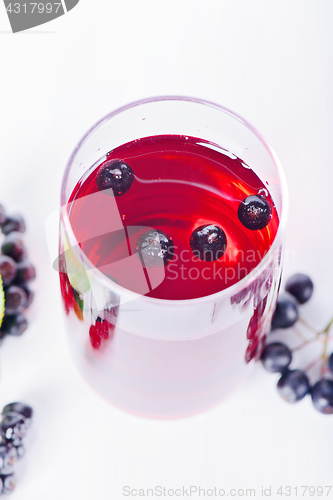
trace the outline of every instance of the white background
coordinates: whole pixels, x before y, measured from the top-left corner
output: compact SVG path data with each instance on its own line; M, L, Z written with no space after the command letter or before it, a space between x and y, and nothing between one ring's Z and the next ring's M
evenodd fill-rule
M9 211L20 211L25 214L28 226L26 241L39 273L34 286L38 296L30 312L31 325L22 338L7 338L1 347L0 406L19 398L35 407L35 422L26 443L27 455L17 466L18 484L12 498L16 500L117 500L123 498L122 487L149 488L159 485L169 488L194 485L206 488L254 488L261 498L261 487L272 487L272 498L283 498L276 493L279 486L297 486L299 499L302 486L333 485L332 416L323 416L314 410L309 397L291 407L279 397L275 389L276 377L265 372L259 364L250 382L216 409L196 417L178 421L150 421L125 414L102 401L82 380L71 360L63 327L57 277L48 260L44 230L45 218L58 206L61 180L66 162L76 142L93 123L108 112L133 100L154 95L181 94L204 98L227 106L245 117L263 133L276 151L285 169L290 193L290 211L286 248L296 254L285 263L285 277L294 271L308 272L317 285L313 298L301 313L316 327L323 327L333 313L333 229L331 193L333 180L332 157L333 113L333 2L329 0L168 0L143 1L81 0L78 6L66 15L48 24L23 33L11 34L4 7L0 4L0 198Z

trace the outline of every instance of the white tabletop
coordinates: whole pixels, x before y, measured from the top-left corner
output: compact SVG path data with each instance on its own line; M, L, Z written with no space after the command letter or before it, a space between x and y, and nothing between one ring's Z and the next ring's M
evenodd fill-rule
M333 7L331 0L226 0L138 1L82 0L71 12L43 26L13 35L4 8L0 5L0 37L1 65L0 92L0 199L10 212L21 211L26 217L28 229L25 239L39 274L34 286L37 297L29 313L30 327L21 338L7 338L1 347L1 379L0 406L17 399L29 402L35 408L35 419L26 443L26 456L17 466L18 485L11 498L17 500L105 500L126 498L124 487L146 490L158 486L168 489L185 488L184 498L190 497L189 487L223 490L232 497L231 489L255 488L257 497L262 496L262 487L271 489L271 498L279 499L278 487L297 487L289 498L314 498L300 486L333 486L332 463L332 417L316 413L309 398L291 407L279 397L275 388L277 377L266 373L259 364L251 380L218 408L196 417L177 421L151 421L128 415L108 405L87 386L72 363L63 326L58 279L49 262L44 231L44 220L58 205L61 180L66 162L76 142L95 121L116 107L140 98L164 94L190 95L217 102L244 116L262 132L276 151L285 169L290 193L290 211L286 245L288 258L285 264L285 277L296 271L309 273L315 281L315 294L303 313L314 326L323 327L333 313L333 239L331 197L333 181L332 154L333 115L333 33L332 29ZM199 493L192 490L190 498L200 499Z

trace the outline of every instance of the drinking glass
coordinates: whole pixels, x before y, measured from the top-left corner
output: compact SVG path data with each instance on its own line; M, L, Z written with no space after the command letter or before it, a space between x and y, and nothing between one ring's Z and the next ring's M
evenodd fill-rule
M76 147L68 163L62 182L60 219L58 267L69 341L75 361L81 373L94 389L113 404L131 413L154 418L176 418L192 415L214 406L222 400L249 375L262 350L275 306L281 275L281 257L286 218L286 189L284 176L276 155L260 134L240 116L217 104L188 97L164 96L134 102L107 115L91 128ZM102 269L95 267L84 253L74 233L69 216L73 207L70 198L72 191L83 176L92 171L110 151L117 147L140 138L170 134L196 137L214 144L239 158L252 169L266 186L274 202L279 218L279 226L273 243L258 265L245 277L228 288L204 297L182 300L164 300L146 296L144 286L140 294L122 286ZM101 222L96 212L96 225L91 236L121 230L123 226L115 205L110 211L109 220ZM99 317L107 320L109 327L100 350L94 343L91 328Z

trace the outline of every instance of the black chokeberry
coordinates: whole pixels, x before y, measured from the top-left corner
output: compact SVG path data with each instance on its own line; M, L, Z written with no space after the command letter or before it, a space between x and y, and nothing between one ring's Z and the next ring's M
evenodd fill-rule
M20 313L26 308L27 298L25 291L21 287L14 285L10 285L5 291L5 315L15 315Z
M2 473L5 469L6 470L10 471L16 462L17 458L17 451L15 447L6 445L1 445L0 448L0 469Z
M21 289L22 287L23 289L27 295L27 302L25 307L30 307L33 302L33 301L35 297L35 292L30 288L27 286L23 284L24 285L20 285Z
M262 363L264 367L267 371L275 373L278 372L283 372L287 369L291 362L292 358L292 354L289 348L284 344L277 342L266 345L263 351L261 358Z
M247 229L254 230L258 230L262 229L267 226L272 216L272 208L270 204L267 199L263 196L259 195L251 195L246 198L239 204L238 211L238 217L240 221Z
M31 420L33 416L33 408L30 406L24 403L18 402L8 403L2 410L2 415L3 415L7 413L15 412L23 416L27 419Z
M8 412L2 415L2 418L0 424L0 433L1 439L7 443L10 443L14 446L19 446L25 436L27 431L26 418L20 414L13 411L14 412Z
M287 293L280 295L278 299L275 311L273 316L272 323L272 329L281 328L288 328L294 325L298 318L298 310L296 301L293 296L292 296Z
M161 267L162 265L166 266L173 257L174 253L174 245L172 239L168 237L163 231L159 230L151 230L139 236L136 246L137 253L139 253L145 267L152 268Z
M307 376L304 371L298 370L292 370L284 373L279 380L277 386L278 391L280 395L286 402L291 403L295 403L299 401L305 397L308 393L310 388L309 380Z
M23 284L19 286L26 292L27 298L26 308L28 308L32 303L34 299L35 293L35 292L28 287Z
M210 262L215 261L222 257L227 247L227 238L225 233L221 227L211 224L213 225L202 225L193 231L190 238L190 244L193 254L201 260Z
M20 460L25 454L25 448L23 444L24 443L19 444L21 445L15 446L15 448L17 452L17 459Z
M96 178L96 184L99 191L110 190L112 189L111 195L120 196L127 192L131 187L133 183L134 179L134 173L132 169L128 164L121 160L116 159L114 160L110 160L105 162L98 170Z
M0 226L1 226L6 222L7 218L6 213L4 208L0 203Z
M328 361L328 365L331 372L333 373L333 353L332 353L329 358Z
M20 214L14 214L12 215L7 217L6 222L2 225L1 229L4 234L7 235L13 231L22 233L25 232L26 228L25 222L23 218Z
M321 379L316 383L312 389L311 394L312 402L316 410L324 414L333 414L333 381L326 379Z
M9 256L17 262L24 259L27 255L27 251L23 241L21 233L15 232L11 232L13 233L8 234L4 240L1 247L2 254Z
M4 255L0 255L0 272L2 279L3 285L6 286L10 284L15 278L17 274L17 263L11 257Z
M311 297L314 289L314 285L310 277L306 275L301 273L297 273L292 276L288 279L285 287L286 291L295 297L300 304L303 304L308 301Z
M2 484L2 488L1 493L3 494L7 494L11 493L14 489L16 485L16 477L14 473L12 472L8 474L2 474L0 470L0 484Z
M36 270L34 265L28 259L24 259L24 260L18 263L17 264L17 271L14 283L19 285L28 283L32 281L36 278Z
M28 326L28 322L25 316L21 313L20 314L14 315L5 315L1 329L8 334L14 336L21 336L26 330Z

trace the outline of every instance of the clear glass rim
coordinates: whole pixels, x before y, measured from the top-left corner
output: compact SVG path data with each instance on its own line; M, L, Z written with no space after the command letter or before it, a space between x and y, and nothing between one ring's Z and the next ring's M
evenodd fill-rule
M66 210L61 210L61 216L74 251L78 254L82 262L90 269L90 273L96 275L96 279L112 290L119 293L119 297L126 296L127 301L143 298L149 303L159 305L180 306L202 304L206 302L219 302L238 293L250 283L258 277L278 247L282 240L286 224L288 212L288 190L285 175L280 162L275 152L256 128L238 114L223 106L207 100L193 97L174 95L167 95L163 96L157 96L134 101L115 110L109 113L102 118L91 127L78 143L70 157L65 170L61 187L61 207L67 206L66 193L66 186L70 170L78 151L93 132L101 125L117 115L122 113L132 108L156 102L171 101L185 101L213 108L225 114L227 114L238 121L252 132L264 146L271 157L276 168L281 186L282 200L282 205L278 229L273 242L264 258L258 264L249 274L233 285L217 293L198 298L181 300L159 299L139 294L123 287L110 280L97 268L95 268L79 246L69 220L69 218Z

